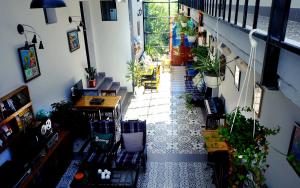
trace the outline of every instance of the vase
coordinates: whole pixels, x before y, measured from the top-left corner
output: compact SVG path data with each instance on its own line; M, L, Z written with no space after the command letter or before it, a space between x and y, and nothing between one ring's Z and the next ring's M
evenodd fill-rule
M95 88L96 86L96 79L92 80L89 80L89 87L91 88Z
M204 80L207 87L212 88L217 88L221 83L221 77L214 76L204 75Z
M196 41L196 36L187 36L188 42L193 43Z

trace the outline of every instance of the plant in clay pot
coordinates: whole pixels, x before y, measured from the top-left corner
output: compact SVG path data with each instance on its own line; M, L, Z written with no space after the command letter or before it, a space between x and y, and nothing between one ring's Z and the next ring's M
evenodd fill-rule
M89 85L89 87L93 87L92 88L96 87L96 73L97 75L96 70L94 67L88 67L86 68L85 69L85 70L87 74L87 78Z

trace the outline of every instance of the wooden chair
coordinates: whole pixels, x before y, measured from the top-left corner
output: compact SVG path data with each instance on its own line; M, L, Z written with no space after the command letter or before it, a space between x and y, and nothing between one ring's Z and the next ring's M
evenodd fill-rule
M159 65L156 67L155 74L154 73L152 79L148 80L145 80L143 83L145 90L147 89L151 89L151 93L152 91L152 89L156 89L157 92L158 90L158 89L160 81L160 65Z

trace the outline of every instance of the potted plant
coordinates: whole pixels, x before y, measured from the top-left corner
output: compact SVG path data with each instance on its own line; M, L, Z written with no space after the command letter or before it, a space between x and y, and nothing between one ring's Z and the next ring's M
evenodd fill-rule
M220 75L220 59L218 58L211 59L209 55L205 56L207 57L197 56L197 61L193 68L196 70L197 70L203 74L204 80L207 87L213 88L217 88L221 83L222 78L221 80L222 75Z
M89 87L94 88L96 87L96 69L93 67L88 67L86 68L85 69L85 70L87 74L87 78L89 85Z
M195 28L191 28L189 26L186 32L187 37L188 41L188 42L193 43L196 41L197 36L197 32Z
M196 60L203 58L203 57L207 57L208 55L209 50L208 47L204 46L196 46L198 47L193 47L191 50L191 52L193 56L193 60L196 62L198 61Z
M128 68L128 72L126 76L126 77L128 81L132 81L133 92L138 95L143 92L142 81L142 64L138 62L134 61L136 60L132 60L128 62L127 61Z
M181 25L183 28L187 27L187 23L189 19L185 16L182 14L181 13L180 18Z
M277 134L279 132L279 128L275 128L271 129L267 128L262 125L258 121L251 118L247 118L241 113L246 113L251 111L250 107L240 108L238 106L235 117L235 111L226 115L226 121L228 126L224 126L220 128L218 132L221 136L228 144L232 148L232 152L230 157L232 162L231 169L229 175L229 181L230 187L249 187L249 183L254 187L264 187L266 186L264 182L265 180L264 173L268 167L268 165L266 162L266 158L268 154L268 146L269 144L267 140L268 136ZM233 128L231 133L231 125ZM253 129L255 130L253 135Z

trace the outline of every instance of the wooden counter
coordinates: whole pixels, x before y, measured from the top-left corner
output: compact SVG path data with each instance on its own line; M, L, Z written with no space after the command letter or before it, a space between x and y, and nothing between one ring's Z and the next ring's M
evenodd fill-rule
M103 109L116 109L121 99L121 96L83 96L75 103L74 107L76 108L83 109L96 109L94 110ZM94 98L104 99L104 101L102 104L96 105L92 105L91 106L90 101Z

